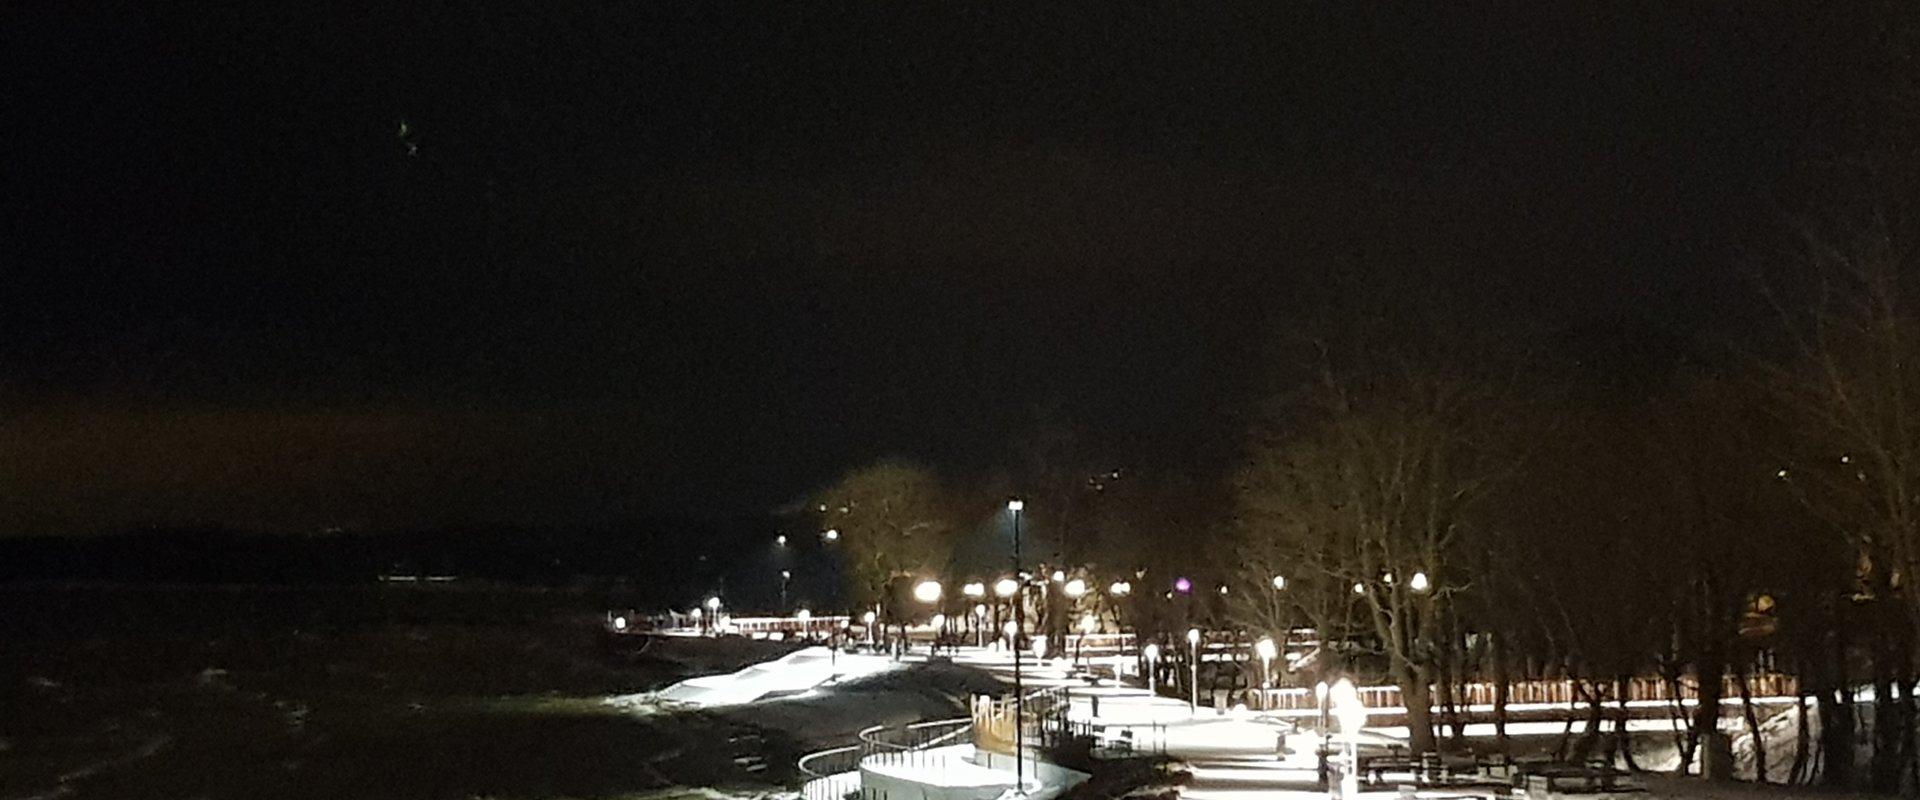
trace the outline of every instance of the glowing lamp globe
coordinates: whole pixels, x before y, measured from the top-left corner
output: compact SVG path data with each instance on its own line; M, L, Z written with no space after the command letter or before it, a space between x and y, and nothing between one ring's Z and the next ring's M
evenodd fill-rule
M1275 642L1270 638L1262 638L1256 644L1256 652L1263 660L1270 660L1277 655L1277 648Z
M937 581L929 579L916 584L912 591L915 599L923 603L933 603L940 599L942 592L941 584Z
M1178 577L1174 583L1174 590L1180 593L1190 593L1192 589L1192 583L1187 577Z
M1019 589L1019 583L1014 579L1010 577L1001 579L995 583L995 594L1003 598L1012 596Z
M1066 595L1070 598L1078 598L1084 595L1087 589L1087 584L1083 579L1075 578L1066 582L1063 588Z

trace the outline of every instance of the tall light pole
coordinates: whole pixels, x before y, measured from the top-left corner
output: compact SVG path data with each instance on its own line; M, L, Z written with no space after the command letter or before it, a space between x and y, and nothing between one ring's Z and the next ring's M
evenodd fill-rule
M1200 638L1200 631L1196 628L1190 628L1187 634L1187 639L1190 645L1191 663L1191 670L1190 715L1197 715L1198 673L1199 664L1198 645Z
M1160 654L1160 649L1158 643L1148 643L1143 650L1143 654L1148 664L1148 686L1150 695L1157 695L1156 683L1157 671L1157 664Z
M1364 727L1369 712L1355 687L1349 679L1342 677L1332 689L1333 711L1347 740L1345 749L1346 757L1345 771L1341 779L1342 798L1355 798L1358 794L1357 736Z
M1021 656L1022 647L1017 633L1013 643L1014 660L1015 722L1016 793L1024 797L1024 724ZM1007 508L1012 516L1013 528L1013 548L1012 559L1014 580L1021 580L1021 555L1020 516L1024 509L1024 501L1016 498L1008 501ZM1024 632L1024 592L1019 592L1014 599L1015 625L1016 631Z
M1269 637L1264 637L1256 643L1256 651L1263 663L1263 691L1261 695L1261 705L1263 709L1269 697L1269 691L1272 687L1271 663L1277 652L1277 648L1273 640Z
M1078 610L1078 601L1085 593L1087 589L1086 581L1077 577L1065 582L1063 592L1068 599L1069 615L1071 618L1071 612ZM1074 651L1074 664L1078 665L1085 632L1083 631L1080 637L1076 639Z

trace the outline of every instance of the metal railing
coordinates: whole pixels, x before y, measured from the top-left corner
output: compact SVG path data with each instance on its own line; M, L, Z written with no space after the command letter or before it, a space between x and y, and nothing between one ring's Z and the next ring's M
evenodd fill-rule
M891 766L938 767L948 756L930 753L932 749L971 742L972 722L971 717L928 721L902 726L874 726L857 732L855 743L810 753L800 758L797 767L807 778L800 791L805 800L844 800L862 790L859 771L862 767Z

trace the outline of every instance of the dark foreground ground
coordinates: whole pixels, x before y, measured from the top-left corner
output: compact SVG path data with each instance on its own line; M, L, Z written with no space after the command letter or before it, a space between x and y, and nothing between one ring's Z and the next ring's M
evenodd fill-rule
M779 654L782 646L738 640L652 647L639 658L612 657L601 649L596 603L579 595L495 588L368 587L317 589L0 588L0 798L609 798L675 794L675 786L719 786L747 795L787 782L795 743L735 721L701 713L642 716L619 712L600 701L606 696L649 689L688 675L723 671ZM747 749L766 755L766 771L750 772L734 757Z

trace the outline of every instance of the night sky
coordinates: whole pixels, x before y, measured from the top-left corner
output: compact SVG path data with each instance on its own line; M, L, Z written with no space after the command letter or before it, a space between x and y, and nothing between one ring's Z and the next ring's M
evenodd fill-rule
M485 522L593 522L656 514L761 514L876 456L906 454L958 472L992 468L1044 417L1068 419L1116 463L1202 471L1229 459L1279 329L1336 296L1409 275L1450 287L1469 321L1552 332L1570 359L1663 361L1674 347L1739 330L1764 314L1741 290L1752 243L1779 221L1780 188L1798 166L1845 149L1867 114L1861 88L1887 67L1864 53L1879 21L1831 4L1516 4L1511 8L1181 3L1147 11L1045 12L1020 4L873 4L481 3L437 4L14 4L0 26L5 107L0 284L0 536L205 522L278 532Z

